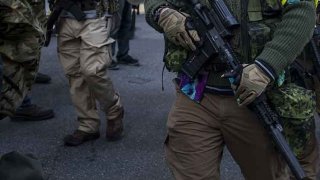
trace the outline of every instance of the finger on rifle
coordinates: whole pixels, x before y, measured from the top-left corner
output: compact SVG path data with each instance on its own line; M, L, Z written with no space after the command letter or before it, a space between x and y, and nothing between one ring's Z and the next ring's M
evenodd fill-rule
M184 39L185 38L183 38L181 33L179 33L175 36L175 40L176 40L174 43L179 46L181 46L187 49L189 49L189 48L186 43Z
M191 30L189 31L188 31L190 35L191 38L192 36L193 41L198 42L201 40L196 30Z
M196 47L191 38L187 32L185 32L181 33L182 42L183 40L184 42L185 43L181 42L181 43L185 44L185 46L189 49L193 50L194 52L196 49Z
M239 105L240 107L245 106L246 106L252 102L257 96L258 95L254 92L253 91L249 92L245 91L244 93L239 96L240 101Z
M240 98L242 100L247 96L249 95L246 93L246 89L242 86L237 86L235 94L235 97Z
M195 29L194 24L193 24L191 19L189 18L187 18L185 27L187 32L189 36L192 40L194 42L199 42L201 40L199 36L197 31Z
M173 43L178 46L180 45L179 41L178 36L177 36L170 38L170 41Z

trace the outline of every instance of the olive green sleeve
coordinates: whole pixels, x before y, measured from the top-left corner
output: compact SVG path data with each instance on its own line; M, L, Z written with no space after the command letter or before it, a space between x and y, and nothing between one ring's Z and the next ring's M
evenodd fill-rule
M261 54L257 57L257 61L262 61L272 67L277 76L289 65L293 62L296 57L300 54L304 47L310 40L312 36L315 24L315 7L313 1L302 1L295 4L288 5L284 8L283 15L281 21L277 26L274 33L271 41L266 44Z
M146 13L145 14L146 20L150 26L151 26L156 30L160 32L163 32L162 28L154 21L154 17L153 17L155 10L162 6L167 6L168 4L168 2L164 0L145 0L144 5L145 5L145 9Z

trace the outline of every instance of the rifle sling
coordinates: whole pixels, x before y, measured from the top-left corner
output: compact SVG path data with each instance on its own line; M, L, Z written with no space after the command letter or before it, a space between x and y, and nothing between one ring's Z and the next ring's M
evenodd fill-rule
M248 63L250 57L249 54L250 53L249 44L250 44L248 30L248 19L249 21L248 14L248 10L249 0L241 0L241 13L240 28L241 34L240 41L240 45L242 57L243 58L242 60L246 63Z

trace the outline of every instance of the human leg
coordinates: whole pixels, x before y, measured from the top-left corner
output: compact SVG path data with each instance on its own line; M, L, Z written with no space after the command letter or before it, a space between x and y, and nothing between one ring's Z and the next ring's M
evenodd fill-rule
M302 150L302 153L301 153L296 157L303 168L307 176L306 180L316 180L319 173L320 164L319 163L320 159L319 154L319 143L317 137L316 130L317 132L316 126L316 122L314 122L318 119L316 117L312 117L312 124L313 124L311 128L308 132L309 132L309 137L306 141L305 146ZM317 77L314 77L313 80L316 98L316 112L314 112L319 114L320 110L320 85L319 81ZM294 179L293 177L290 179Z
M38 121L50 119L54 117L54 113L52 109L48 109L43 107L41 107L32 103L31 98L27 93L21 105L16 111L14 115L14 116L11 117L12 120L31 121Z
M86 82L88 83L90 91L92 92L95 98L99 101L100 105L102 111L106 113L108 125L107 132L107 137L113 136L112 140L113 139L120 136L122 132L123 128L122 122L123 114L123 108L120 101L120 97L115 91L111 80L107 73L107 67L111 60L111 49L110 44L108 44L107 38L110 32L109 25L109 21L105 22L107 21L103 18L99 18L101 19L88 20L88 24L90 24L90 28L95 28L95 32L94 36L90 35L90 31L83 30L81 36L82 38L80 56L80 62L81 72L84 76ZM105 24L108 23L107 25L101 26L101 24Z
M285 180L289 178L286 166L273 146L266 132L262 127L254 114L246 108L239 108L234 98L229 96L221 96L210 94L206 94L199 105L178 92L176 101L171 110L168 121L168 137L166 141L166 156L171 169L176 179L219 179L220 174L219 169L223 146L226 144L233 157L239 165L245 178L249 180Z
M234 97L224 97L220 106L223 119L221 129L226 145L234 159L239 165L244 176L248 180L286 180L289 178L287 166L280 156L280 155L273 145L271 140L267 132L257 118L255 114L246 107L239 108Z
M118 53L117 51L117 60L119 64L123 64L135 66L139 66L140 65L138 61L130 56L129 53L130 48L129 44L129 40L132 35L131 34L133 33L131 28L132 26L132 5L126 1L125 1L123 5L123 7L121 17L121 23L119 31L117 33Z
M209 106L205 103L198 104L192 101L180 92L178 90L175 102L169 114L167 125L168 131L165 147L166 159L176 180L195 179L220 179L220 173L219 168L222 156L222 152L224 144L223 136L220 130L220 122L216 113L219 108L216 104Z
M67 136L65 139L65 143L68 145L79 145L85 141L94 139L98 138L100 122L95 100L95 98L89 88L87 83L84 78L81 72L80 65L80 51L81 41L78 37L77 30L81 28L81 26L76 20L68 19L61 19L60 29L58 39L58 48L59 58L69 82L71 98L74 106L75 106L78 118L79 124L77 131L71 135Z
M6 115L13 116L18 107L20 106L23 100L26 95L30 90L34 82L34 79L38 68L40 53L40 46L38 42L38 37L29 33L28 35L21 35L18 39L14 41L10 40L5 40L0 38L0 41L3 41L2 45L0 45L3 63L3 74L6 78L2 82L2 93L0 101L1 101L1 113ZM34 31L26 27L24 27L26 31L30 32Z
M306 176L305 180L317 180L317 176L319 172L319 147L316 135L315 128L314 131L312 131L311 135L307 142L303 151L297 158L299 162L306 174ZM290 178L293 180L296 178L292 177Z

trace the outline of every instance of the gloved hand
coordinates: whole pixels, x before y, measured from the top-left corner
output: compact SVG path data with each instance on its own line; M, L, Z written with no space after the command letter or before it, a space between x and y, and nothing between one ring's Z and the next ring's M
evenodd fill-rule
M166 35L170 41L177 45L179 45L185 48L193 50L196 50L196 47L194 43L196 41L200 41L199 35L198 34L196 30L188 30L186 27L186 20L189 15L184 13L181 13L173 9L167 8L165 8L161 10L159 18L158 23L163 29Z
M238 87L232 86L232 87L235 91L235 95L237 99L237 101L240 107L245 106L249 104L254 101L257 97L261 95L271 81L269 77L260 69L259 69L257 65L253 64L247 66L243 69L241 78L240 83Z

